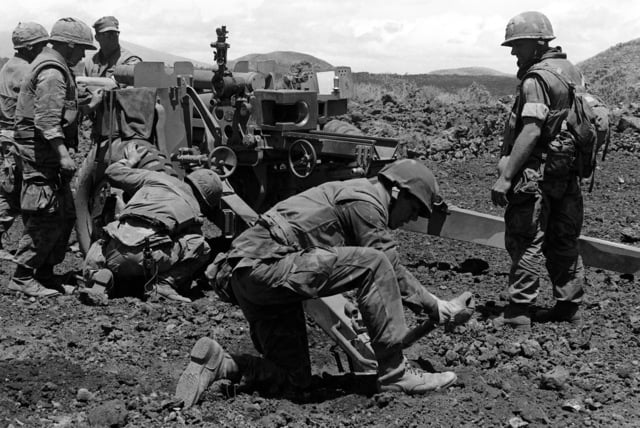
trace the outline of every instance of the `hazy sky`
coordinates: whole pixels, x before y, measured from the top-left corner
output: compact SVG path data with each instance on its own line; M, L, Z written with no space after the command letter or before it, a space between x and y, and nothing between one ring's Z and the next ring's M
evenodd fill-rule
M508 73L515 73L515 59L509 55L509 49L501 46L506 24L511 17L523 11L538 10L546 14L552 22L557 38L553 43L562 46L574 62L582 61L618 43L640 38L640 1L626 0L540 0L536 1L492 0L467 1L453 0L245 0L241 1L201 0L18 0L3 8L0 18L0 29L11 31L19 21L37 21L49 30L58 17L75 16L90 25L102 15L114 15L119 19L122 39L151 48L209 63L214 61L209 43L215 39L215 28L225 24L229 32L229 58L233 59L246 54L286 50L308 53L336 65L350 65L353 71L408 73L423 73L438 69L474 66L488 67Z

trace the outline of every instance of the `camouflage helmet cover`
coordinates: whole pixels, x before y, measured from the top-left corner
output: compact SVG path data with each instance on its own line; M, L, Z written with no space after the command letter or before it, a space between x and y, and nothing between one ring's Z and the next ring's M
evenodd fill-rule
M423 208L421 215L426 217L430 216L435 201L439 200L437 182L431 170L422 163L412 159L401 159L390 164L383 168L378 174L379 179L387 180L391 184L407 191L421 202Z
M71 43L83 46L86 50L95 50L96 48L93 44L93 38L91 28L83 22L77 19L70 17L59 19L52 27L50 39L52 41L57 41L67 43Z
M532 39L548 41L555 39L552 26L548 18L542 13L535 11L531 11L521 13L510 19L506 27L505 35L505 39L501 46L511 46L514 41L524 39Z
M15 49L24 48L42 42L47 42L49 39L49 34L43 26L34 22L20 22L12 33L12 42Z
M222 183L218 175L210 169L202 168L200 169L196 169L185 177L185 181L193 187L198 193L209 209L214 209L218 204L222 194Z

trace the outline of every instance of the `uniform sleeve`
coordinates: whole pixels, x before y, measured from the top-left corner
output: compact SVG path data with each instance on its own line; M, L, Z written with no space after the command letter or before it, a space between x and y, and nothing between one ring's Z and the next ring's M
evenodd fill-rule
M550 102L544 90L542 85L538 79L534 77L528 77L522 83L522 87L523 107L521 117L528 117L544 121L548 115Z
M154 178L155 174L163 174L156 172L136 168L132 168L125 163L125 160L121 160L110 165L105 172L111 185L120 189L129 194L133 194L145 185L155 182Z
M62 127L63 111L65 106L66 90L66 84L64 76L60 70L52 67L45 69L38 74L35 88L34 123L36 129L40 131L45 139L49 141L59 138L65 139Z
M400 262L396 241L392 235L386 223L386 216L373 204L362 201L348 203L341 206L341 214L346 235L353 230L353 235L346 245L351 245L374 248L384 252L394 269L402 298L404 304L414 311L419 312L424 309L425 294L427 291L419 281Z

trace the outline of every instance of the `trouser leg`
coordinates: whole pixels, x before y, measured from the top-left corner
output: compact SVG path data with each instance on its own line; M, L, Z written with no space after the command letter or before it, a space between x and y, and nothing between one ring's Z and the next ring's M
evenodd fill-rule
M188 234L180 237L173 245L171 252L169 263L160 263L159 279L163 279L170 283L171 286L178 290L188 290L194 278L203 273L211 258L211 250L203 235L195 234Z
M56 195L61 205L55 213L34 213L22 217L25 222L25 230L19 242L16 257L18 264L32 268L37 269L46 264L54 266L63 261L65 256L68 242L75 220L72 195L70 189L67 184L61 188Z
M262 359L246 355L240 355L234 356L245 382L255 388L273 394L286 391L291 388L295 390L305 390L311 385L311 366L309 354L305 315L302 306L301 302L278 306L277 312L270 317L261 318L250 322L250 329L252 341L257 351L261 353Z
M584 293L584 267L579 252L578 240L580 235L583 221L583 199L577 179L555 184L548 197L551 210L548 221L548 226L543 249L546 257L546 265L553 288L553 295L557 300L577 303L581 303Z
M536 194L534 195L527 195L526 199L521 199L516 203L508 205L505 214L505 246L512 260L509 276L509 284L508 293L512 302L525 304L533 302L538 294L541 273L543 268L543 257L542 248L546 224L546 215L542 195Z
M232 281L233 290L245 315L251 324L257 321L268 319L287 305L298 304L303 300L327 296L354 289L359 307L370 336L372 347L379 361L402 361L402 339L407 331L398 285L391 264L383 252L371 248L355 247L339 247L328 249L314 248L307 251L291 254L284 258L272 263L258 263L252 268L240 268L235 271ZM278 352L277 341L269 342L269 346L274 346L274 357ZM279 365L279 358L271 361Z

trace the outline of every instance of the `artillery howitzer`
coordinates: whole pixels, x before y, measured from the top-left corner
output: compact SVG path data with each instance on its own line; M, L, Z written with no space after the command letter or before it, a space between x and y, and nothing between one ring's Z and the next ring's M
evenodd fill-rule
M342 95L349 90L349 69L343 68L321 77L309 73L286 80L287 89L275 89L278 76L265 65L259 66L258 71L250 72L245 64L236 66L233 72L227 69L226 28L217 29L218 40L213 44L217 66L216 71L196 70L191 63L181 62L168 69L161 63L144 63L116 68L115 80L126 88L116 87L111 80L105 82L86 80L89 85L108 85L102 108L96 119L93 147L79 171L76 184L77 234L81 249L86 252L91 242L99 237L101 227L114 218L127 196L108 186L103 174L108 164L122 157L123 146L132 139L149 150L138 166L180 176L194 168L213 168L225 180L220 216L215 223L223 232L213 251L224 251L226 243L274 203L307 188L327 181L374 176L382 166L403 155L395 140L359 135L353 128L331 121L332 117L346 112L346 100ZM306 311L346 354L352 371L365 372L375 370L375 360L367 335L358 321L358 312L344 296L338 295L327 298L310 300L305 303ZM421 219L406 226L407 230L504 248L504 225L501 218L451 207L427 220ZM586 265L626 273L640 273L640 251L636 248L590 238L581 238L581 249ZM433 327L426 323L414 330L406 341L407 346ZM348 129L346 133L331 132L337 127Z

